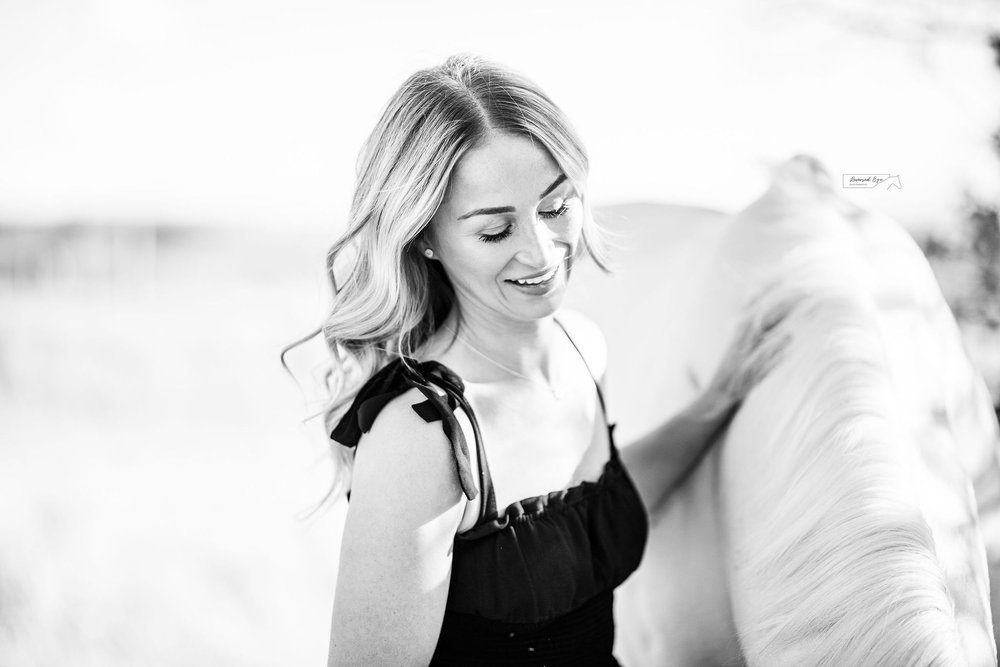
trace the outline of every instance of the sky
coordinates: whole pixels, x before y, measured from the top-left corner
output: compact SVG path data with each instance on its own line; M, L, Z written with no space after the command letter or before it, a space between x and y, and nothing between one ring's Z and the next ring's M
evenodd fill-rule
M881 173L900 176L902 188L849 191L858 203L882 209L912 227L954 219L966 190L986 202L1000 203L1000 160L990 147L990 135L1000 127L1000 74L984 36L1000 30L1000 10L991 2L856 2L707 0L697 3L512 2L477 9L456 1L343 3L302 0L263 2L252 0L0 0L0 223L33 224L74 221L150 222L321 229L337 228L347 216L357 152L392 92L416 69L437 64L452 52L469 51L497 60L531 77L563 108L583 138L591 157L590 189L597 204L636 201L677 203L736 211L757 196L768 182L768 168L801 151L814 154L834 173Z

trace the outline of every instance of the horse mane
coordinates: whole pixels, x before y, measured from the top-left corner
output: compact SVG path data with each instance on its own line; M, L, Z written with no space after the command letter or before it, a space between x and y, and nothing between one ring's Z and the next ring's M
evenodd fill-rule
M863 271L855 251L828 237L820 244L804 244L788 253L749 307L765 321L780 311L789 313L781 325L787 338L783 360L747 398L729 428L721 454L721 497L726 571L740 646L748 665L894 666L909 664L944 666L970 664L964 648L979 629L956 614L956 602L936 550L935 535L922 510L930 482L913 463L917 445L902 419L872 296L862 283ZM977 646L984 646L993 665L992 639L983 636ZM969 503L975 518L975 499L968 484Z
M661 511L651 516L650 538L642 566L622 587L615 607L621 630L617 645L626 661L637 664L885 666L910 665L996 665L993 609L1000 608L1000 434L986 385L964 351L961 333L920 248L895 220L851 203L817 159L798 155L776 169L771 186L760 198L681 248L685 256L669 258L686 270L672 273L658 294L669 317L645 319L671 341L667 352L633 361L633 372L658 377L693 376L695 385L633 383L629 404L668 414L710 378L737 320L781 323L766 330L745 368L758 377L775 345L784 349L779 362L749 394L717 442ZM615 331L616 322L605 323L618 346L635 345L638 319ZM641 212L649 226L669 218L671 210ZM644 226L634 225L639 244L653 238ZM668 330L663 321L684 323Z

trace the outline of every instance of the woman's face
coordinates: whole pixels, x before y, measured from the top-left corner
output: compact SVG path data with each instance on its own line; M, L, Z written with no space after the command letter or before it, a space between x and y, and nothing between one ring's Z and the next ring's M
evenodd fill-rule
M433 248L435 259L441 262L455 289L462 312L524 321L539 319L555 312L565 293L572 258L580 240L583 215L580 194L545 149L527 137L495 132L486 143L467 152L455 167L443 202L431 222L425 235L426 246Z

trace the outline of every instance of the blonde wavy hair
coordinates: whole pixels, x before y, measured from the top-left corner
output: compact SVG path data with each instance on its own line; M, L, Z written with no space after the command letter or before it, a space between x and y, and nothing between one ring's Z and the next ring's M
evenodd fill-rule
M585 148L561 110L532 81L502 66L470 54L450 56L443 64L415 72L392 96L362 148L356 164L356 181L347 229L326 254L326 269L334 291L330 313L320 327L281 350L281 363L288 370L284 355L297 346L322 333L331 356L323 377L329 400L323 409L307 419L323 414L326 433L330 433L367 379L395 357L407 363L456 304L452 286L440 263L427 261L416 249L416 242L442 203L453 169L466 152L482 144L492 132L502 132L529 137L544 147L580 193L583 211L582 240L572 260L587 253L603 271L610 271L604 234L594 221L586 190L589 164ZM333 453L343 464L338 471L348 471L352 457L346 447L333 445ZM327 499L347 480L340 473Z

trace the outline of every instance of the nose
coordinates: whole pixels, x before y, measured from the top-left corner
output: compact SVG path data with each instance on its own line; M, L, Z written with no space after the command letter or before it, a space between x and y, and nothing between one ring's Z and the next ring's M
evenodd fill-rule
M538 269L549 267L555 263L558 254L555 242L556 236L545 221L532 217L526 223L518 226L524 232L520 234L518 250L515 257L518 261L526 266Z

